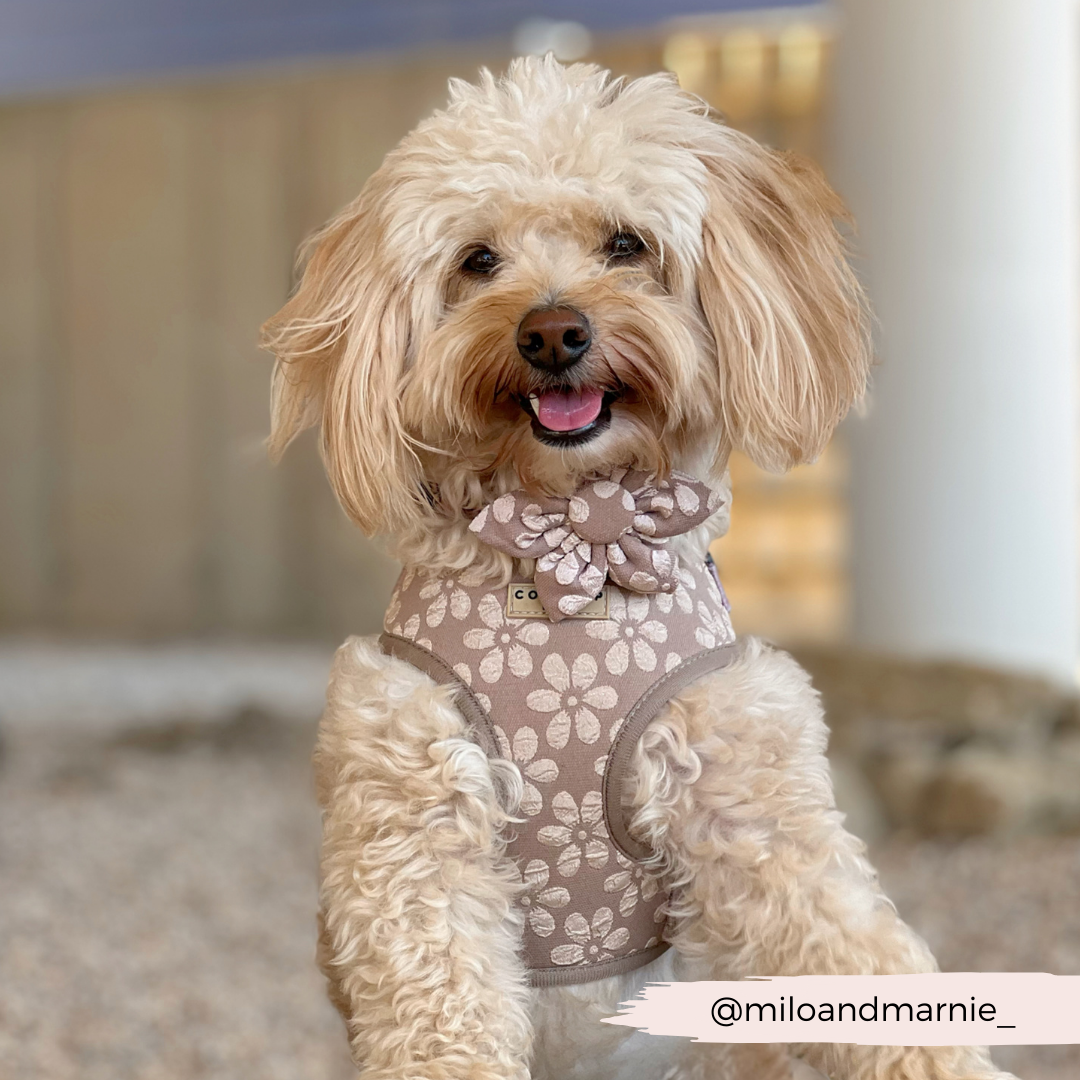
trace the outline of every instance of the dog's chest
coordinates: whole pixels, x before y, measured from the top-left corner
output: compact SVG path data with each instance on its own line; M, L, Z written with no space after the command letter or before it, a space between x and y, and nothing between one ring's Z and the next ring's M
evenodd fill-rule
M581 616L551 623L536 606L529 583L499 587L470 581L467 575L428 577L407 569L399 580L386 615L383 646L444 682L457 682L462 709L488 754L514 761L523 775L522 818L508 848L527 886L520 899L525 919L524 952L533 985L571 984L630 970L653 960L664 948L665 890L638 860L644 853L627 832L618 798L633 749L650 716L697 672L722 667L734 638L723 593L706 564L679 568L679 586L670 593L638 594L608 584L599 603Z

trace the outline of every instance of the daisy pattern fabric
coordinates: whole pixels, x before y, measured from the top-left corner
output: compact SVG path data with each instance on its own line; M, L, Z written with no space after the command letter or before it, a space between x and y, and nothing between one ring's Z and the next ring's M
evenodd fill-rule
M677 584L678 557L667 548L670 538L690 531L711 516L720 506L721 494L689 476L674 471L666 481L637 470L619 469L609 477L588 483L571 497L537 497L521 491L505 494L481 510L470 527L484 542L515 557L536 560L534 583L541 602L553 623L576 614L599 593L608 579L625 589L639 593L672 592Z
M463 574L433 577L407 568L399 580L385 618L382 648L457 689L457 702L486 753L515 762L524 782L524 793L507 850L522 878L520 905L524 923L523 952L532 985L573 984L635 969L664 951L668 892L642 861L648 854L629 834L619 798L635 744L648 721L681 686L729 662L734 639L725 599L709 564L685 560L672 568L672 589L643 594L609 584L608 618L515 618L507 615L507 588Z

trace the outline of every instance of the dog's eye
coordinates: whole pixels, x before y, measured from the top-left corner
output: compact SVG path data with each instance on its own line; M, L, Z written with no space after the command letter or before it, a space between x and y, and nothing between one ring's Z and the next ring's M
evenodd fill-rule
M501 261L496 253L485 247L476 250L469 254L463 264L463 269L470 272L483 275L492 274L498 267Z
M611 258L619 259L632 258L643 253L646 246L641 237L631 232L619 232L610 239L607 246L607 255Z

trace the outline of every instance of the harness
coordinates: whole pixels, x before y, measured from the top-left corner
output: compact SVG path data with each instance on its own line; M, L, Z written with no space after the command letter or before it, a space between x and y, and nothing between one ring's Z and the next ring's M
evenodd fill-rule
M429 576L408 567L399 578L384 622L383 651L456 688L455 702L486 754L516 763L524 782L519 823L506 849L522 875L523 953L532 986L570 985L620 974L649 963L667 949L667 890L644 863L652 852L630 834L623 795L635 748L644 730L673 696L703 675L726 666L734 656L734 639L726 600L710 559L694 565L677 563L669 590L641 594L611 583L573 615L550 620L533 581L498 587L461 574Z

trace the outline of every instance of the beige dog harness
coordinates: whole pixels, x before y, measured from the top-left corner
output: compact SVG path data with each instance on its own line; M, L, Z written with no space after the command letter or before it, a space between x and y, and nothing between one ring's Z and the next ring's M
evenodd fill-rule
M431 577L406 568L397 584L384 622L383 649L457 690L456 702L487 755L514 761L523 775L522 818L507 847L523 877L524 955L533 986L580 983L639 968L665 951L666 891L642 863L652 852L629 834L622 790L638 739L667 702L694 680L731 662L734 638L725 599L710 562L686 566L667 550L666 538L688 531L717 510L719 499L699 482L676 474L667 482L623 471L567 499L538 499L519 493L503 497L479 515L472 527L486 542L537 561L533 581L495 587L465 573ZM539 544L558 556L545 560Z

